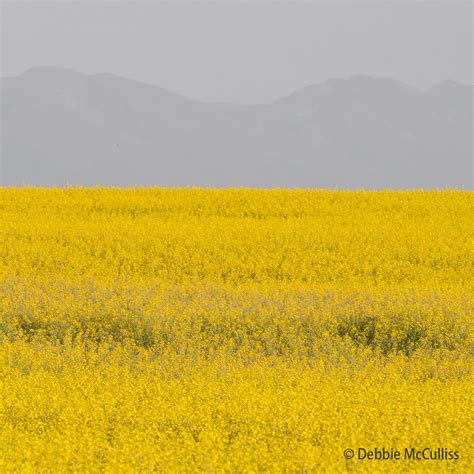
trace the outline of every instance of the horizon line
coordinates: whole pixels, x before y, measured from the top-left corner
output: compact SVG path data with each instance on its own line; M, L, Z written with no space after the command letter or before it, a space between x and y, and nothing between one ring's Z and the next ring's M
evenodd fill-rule
M243 107L262 106L272 104L289 97L304 90L334 82L347 82L353 80L361 79L375 81L390 81L398 84L418 93L423 94L441 85L450 84L457 86L469 88L474 88L474 83L470 84L449 78L437 82L427 88L420 88L409 84L399 79L389 76L374 76L364 73L356 73L346 76L332 77L319 82L309 83L291 91L272 100L248 103L240 103L224 101L207 101L191 97L183 93L172 90L150 82L104 71L92 73L85 73L71 67L51 65L43 65L41 66L32 66L17 74L6 76L0 76L0 81L15 79L21 77L37 70L56 70L76 74L86 77L109 76L136 83L142 85L159 89L165 92L170 93L190 101L210 105L225 105Z

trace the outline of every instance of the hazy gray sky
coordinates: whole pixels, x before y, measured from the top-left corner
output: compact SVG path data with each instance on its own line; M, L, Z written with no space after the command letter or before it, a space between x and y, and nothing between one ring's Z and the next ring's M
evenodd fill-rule
M473 20L471 2L430 2L408 1L386 2L256 2L113 2L103 1L21 2L2 2L1 45L1 76L16 75L33 66L52 65L69 67L86 73L109 72L155 84L199 100L250 103L266 101L285 95L303 86L335 77L345 77L356 74L392 77L423 88L448 78L472 84L473 66L472 38Z

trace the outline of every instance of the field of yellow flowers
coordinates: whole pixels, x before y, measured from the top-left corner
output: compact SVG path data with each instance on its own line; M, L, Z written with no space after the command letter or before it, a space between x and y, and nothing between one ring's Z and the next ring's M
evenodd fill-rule
M474 193L459 191L366 192L299 190L110 189L90 188L43 189L33 188L0 188L0 472L302 472L473 472L472 322L474 311ZM383 452L400 452L401 459L369 459Z

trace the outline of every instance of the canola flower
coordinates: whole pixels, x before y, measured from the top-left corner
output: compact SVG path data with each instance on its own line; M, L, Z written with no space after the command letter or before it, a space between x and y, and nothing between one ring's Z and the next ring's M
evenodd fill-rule
M2 188L0 196L0 472L472 472L472 356L474 193L458 191L376 191L141 189L68 188L64 189ZM345 449L422 448L456 450L459 459L401 460L379 461L344 458Z

